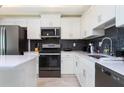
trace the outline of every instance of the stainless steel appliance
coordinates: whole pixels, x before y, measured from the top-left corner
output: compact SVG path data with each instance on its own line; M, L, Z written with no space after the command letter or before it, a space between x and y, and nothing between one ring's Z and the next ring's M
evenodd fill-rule
M41 33L42 37L41 35L42 41L42 48L40 52L39 63L39 77L60 77L61 75L61 64L60 57L61 59L61 55L60 51L61 52L60 37L60 28L41 28Z
M95 74L95 86L98 87L124 87L124 76L109 69L108 68L101 65L97 63L95 65L96 70L94 71L96 71Z
M9 25L3 25L5 26L0 26L0 55L14 55L23 54L24 49L25 51L26 45L26 39L27 41L26 31L24 31L20 28L22 27Z

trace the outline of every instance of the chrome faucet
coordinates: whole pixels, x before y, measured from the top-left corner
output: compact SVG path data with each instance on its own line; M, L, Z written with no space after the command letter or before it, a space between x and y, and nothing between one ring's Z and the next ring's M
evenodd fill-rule
M102 45L104 41L105 40L109 40L111 45L110 48L110 55L113 55L113 51L112 44L112 39L109 37L104 37L101 42L100 46L102 46Z

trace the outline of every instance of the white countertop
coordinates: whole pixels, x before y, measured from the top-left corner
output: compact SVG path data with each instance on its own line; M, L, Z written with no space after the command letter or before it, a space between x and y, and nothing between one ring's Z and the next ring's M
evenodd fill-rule
M0 59L0 68L10 68L15 67L26 62L28 62L36 58L36 56L34 55L4 55L2 56L1 54Z
M96 58L91 57L87 56L92 54L90 53L88 53L80 51L74 51L66 52L68 51L63 51L61 52L70 53L75 53L80 56L80 57L85 58L89 60L91 60L91 62L97 63L106 67L122 75L124 75L124 58L120 57L116 57L103 54L93 53L93 55L100 55L107 56L107 58L96 59Z

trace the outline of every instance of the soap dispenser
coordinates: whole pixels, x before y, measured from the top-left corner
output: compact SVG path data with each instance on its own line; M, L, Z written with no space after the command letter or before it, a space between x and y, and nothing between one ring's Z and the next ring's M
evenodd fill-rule
M92 43L89 43L90 49L90 53L94 53L94 47Z

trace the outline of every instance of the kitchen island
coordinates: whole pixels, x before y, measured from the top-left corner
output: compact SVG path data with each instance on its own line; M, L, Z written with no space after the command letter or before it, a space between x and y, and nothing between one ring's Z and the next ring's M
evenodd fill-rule
M7 55L3 56L0 56L0 87L32 87L37 85L37 80L36 69L36 65L37 57L33 55Z

